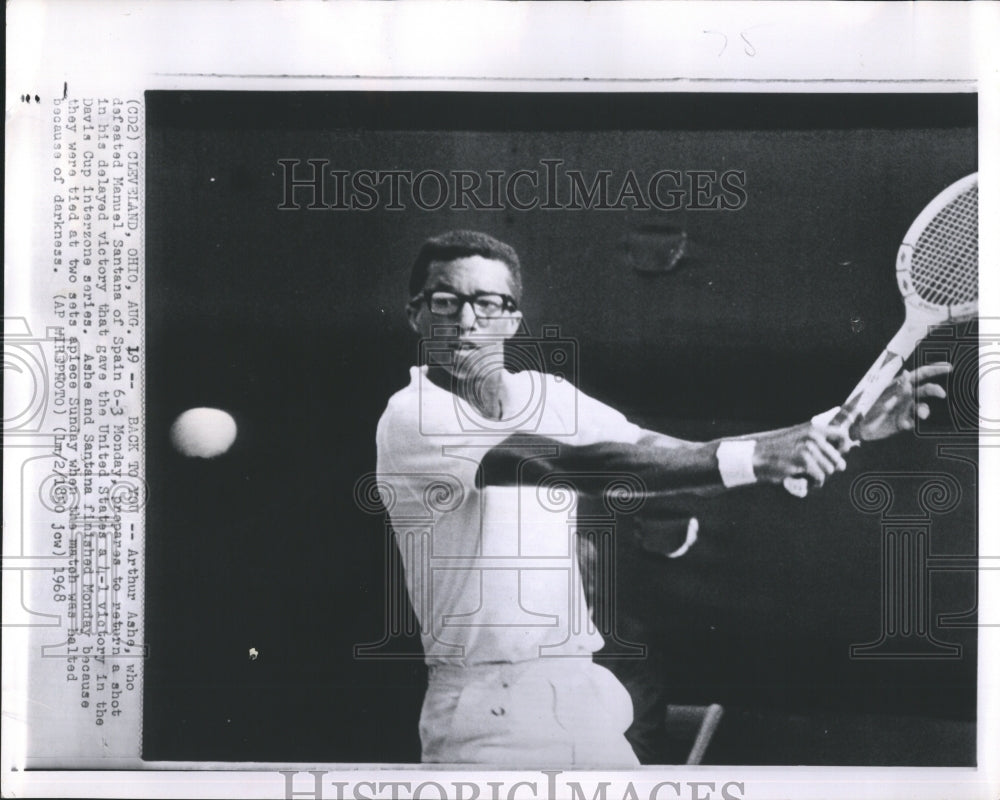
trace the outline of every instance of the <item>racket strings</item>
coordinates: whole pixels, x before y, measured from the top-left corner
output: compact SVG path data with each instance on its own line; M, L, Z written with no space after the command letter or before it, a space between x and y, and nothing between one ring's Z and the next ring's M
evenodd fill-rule
M914 289L923 301L944 307L972 302L978 300L978 185L973 185L956 196L937 212L920 235L914 247L910 270Z

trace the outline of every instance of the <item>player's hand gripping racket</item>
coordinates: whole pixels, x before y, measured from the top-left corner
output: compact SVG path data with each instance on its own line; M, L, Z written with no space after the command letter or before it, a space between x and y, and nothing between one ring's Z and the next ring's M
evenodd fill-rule
M978 300L978 173L973 173L947 187L926 206L911 225L901 243L896 260L897 283L905 304L905 322L828 425L842 429L845 436L855 422L866 414L894 379L905 361L932 327L948 322L961 321L976 316ZM783 483L791 494L804 495L807 489L806 478L789 476Z

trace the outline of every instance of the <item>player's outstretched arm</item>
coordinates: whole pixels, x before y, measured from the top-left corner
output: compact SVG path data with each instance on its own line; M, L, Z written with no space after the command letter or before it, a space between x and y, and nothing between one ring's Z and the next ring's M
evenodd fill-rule
M922 366L912 371L903 371L885 390L865 416L852 425L849 432L826 426L822 418L833 418L837 408L811 422L776 431L746 435L738 440L755 440L757 444L752 453L752 480L759 482L781 482L788 477L807 478L813 486L821 486L830 475L845 468L842 454L859 441L874 441L912 429L916 418L925 419L930 415L929 399L945 399L945 389L933 381L949 374L953 367L946 362ZM645 446L684 451L689 451L687 457L674 455L675 462L703 463L704 456L724 440L703 444L676 439L648 430L640 443ZM704 493L712 493L730 484L716 481L694 488ZM745 479L737 483L751 483L751 476L744 465ZM718 459L723 473L727 471L722 459ZM682 474L686 468L675 463L675 468L680 467ZM803 481L802 492L807 489Z
M785 477L807 475L816 486L846 465L840 451L847 449L846 436L836 429L810 422L741 439L718 440L704 443L681 442L665 437L659 445L655 436L646 437L638 444L607 442L577 446L534 435L514 435L490 450L480 464L480 485L511 485L536 482L558 474L571 475L581 489L599 488L609 473L630 473L641 479L648 492L712 491L750 483L780 483Z

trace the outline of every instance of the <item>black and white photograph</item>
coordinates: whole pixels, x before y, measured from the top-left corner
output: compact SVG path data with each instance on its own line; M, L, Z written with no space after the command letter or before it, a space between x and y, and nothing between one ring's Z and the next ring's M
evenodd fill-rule
M789 797L982 797L996 795L998 590L995 499L997 408L996 178L1000 109L990 4L557 2L125 3L13 0L8 17L4 362L3 796L144 796L500 800L772 800Z
M147 95L147 480L158 489L147 507L147 619L143 757L151 760L430 762L595 768L686 763L708 710L721 714L701 757L715 764L974 766L976 718L976 465L976 320L947 308L976 299L976 185L962 196L971 223L942 244L944 266L967 272L912 355L900 347L868 413L817 417L841 405L905 320L896 253L914 219L942 190L977 171L975 95L330 94L154 92Z

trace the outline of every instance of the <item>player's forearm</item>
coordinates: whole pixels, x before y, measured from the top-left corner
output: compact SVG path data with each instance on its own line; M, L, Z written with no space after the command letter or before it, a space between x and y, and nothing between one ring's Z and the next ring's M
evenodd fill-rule
M696 443L686 442L665 446L660 442L651 444L625 445L609 447L606 453L599 454L605 458L609 469L630 472L640 478L649 493L691 492L708 493L722 492L726 488L720 472L718 453L719 442Z
M641 446L659 447L671 449L678 448L695 448L700 446L705 443L685 440L669 436L653 430L643 429L643 435L636 443Z
M790 476L807 476L819 486L830 475L846 466L835 442L844 442L842 433L811 423L804 423L790 428L698 444L689 442L674 446L607 442L580 446L568 445L546 437L516 434L490 450L480 464L480 485L521 485L541 482L561 475L584 491L598 491L616 475L628 474L639 478L648 492L710 491L761 482L776 483Z
M581 446L565 445L544 437L512 437L495 448L483 459L480 469L481 485L519 485L539 483L557 476L563 477L582 491L601 491L616 476L626 474L639 478L648 493L724 489L717 458L718 442L698 443L686 442L681 446L666 447L648 443L630 444L608 442Z
M789 477L807 477L816 485L822 485L827 477L846 467L842 454L850 448L851 440L843 429L829 427L823 419L815 417L812 421L789 427L715 440L702 444L672 438L647 430L639 443L671 455L663 459L668 469L680 472L668 476L671 481L681 480L680 487L666 486L662 491L694 490L704 494L754 483L777 483ZM704 468L706 459L710 461L714 454L717 471L711 481L693 486L683 485L687 476L698 474L697 466Z
M769 440L790 434L794 427L717 439L706 442L695 442L678 439L646 429L638 445L666 450L671 454L654 454L654 460L659 460L661 467L670 471L668 483L679 482L679 486L669 485L659 491L693 491L703 495L716 494L730 488L758 482L761 475L767 475L769 456L767 448L757 448L757 439ZM691 477L700 478L702 482L695 485L687 485Z
M679 470L683 473L672 477L682 485L663 488L657 492L678 492L693 493L703 496L712 496L734 486L757 482L753 468L753 448L742 452L723 449L721 463L719 459L719 445L735 439L718 439L705 443L679 439L646 429L642 438L636 443L640 446L665 449L673 452L664 467L671 470ZM697 476L701 481L689 486L687 476ZM677 454L681 451L687 451L693 463ZM705 460L711 461L714 453L714 469L705 466ZM655 454L662 463L663 454ZM704 474L700 471L705 467L710 471ZM696 454L691 455L691 451L700 451ZM751 437L740 437L745 440Z
M666 437L645 438L642 443L653 448L652 466L655 491L665 492L692 491L705 495L715 494L728 489L763 482L776 482L784 476L785 464L776 463L774 443L795 435L797 427L737 437L728 437L700 443L670 439Z

